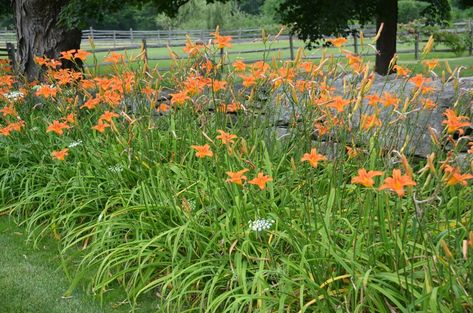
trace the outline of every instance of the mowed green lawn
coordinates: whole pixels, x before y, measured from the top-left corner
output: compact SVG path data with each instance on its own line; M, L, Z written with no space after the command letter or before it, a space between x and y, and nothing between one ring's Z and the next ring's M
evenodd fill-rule
M126 298L121 290L110 290L102 306L99 301L92 296L83 292L83 288L76 288L69 296L68 291L70 282L64 273L63 263L60 258L59 247L55 240L51 239L42 240L34 249L31 243L27 243L26 230L17 226L7 216L0 216L0 313L110 313L122 313L129 312L130 306L122 300ZM137 312L156 312L152 299L141 302Z
M285 40L278 40L264 44L260 41L233 44L232 48L225 50L228 62L232 62L237 59L241 59L251 62L251 61L264 60L270 61L274 58L278 59L290 59L289 41ZM448 61L451 68L463 66L464 68L461 73L462 76L473 76L473 57L468 56L467 50L462 56L458 56L451 52L438 52L434 50L425 58L432 59L439 59L441 62L441 66L435 70L439 75L445 68L444 61ZM170 48L147 48L150 68L156 67L161 70L165 71L170 67L172 62L170 56L173 53L181 58L187 58L182 47L174 47ZM104 62L104 58L108 55L108 52L101 52L95 54L88 59L87 65L93 70L96 62L99 66L97 68L98 73L107 73L109 66L100 64ZM413 52L408 53L400 53L398 64L410 67L416 71L422 71L422 66L414 66L421 61L417 61ZM322 53L340 55L340 50L337 48L311 49L313 50L304 49L304 53L307 58L321 58ZM140 49L128 49L118 52L125 54L129 60L133 63L132 67L138 66L141 61L140 53ZM364 49L359 48L359 52L364 55L369 55L363 58L374 63L374 49L368 45L368 40L365 41ZM413 43L400 43L397 48L400 52L414 49ZM294 53L300 48L304 48L304 43L298 40L294 42ZM437 44L435 49L439 50L448 49L444 44ZM354 51L354 48L349 44L345 50ZM90 48L87 44L84 49ZM422 44L419 49L422 50L423 46ZM318 62L318 59L314 59L314 62ZM253 50L258 52L249 52Z

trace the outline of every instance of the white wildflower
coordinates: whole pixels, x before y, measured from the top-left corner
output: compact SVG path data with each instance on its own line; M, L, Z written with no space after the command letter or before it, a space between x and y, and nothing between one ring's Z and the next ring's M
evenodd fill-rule
M82 144L82 140L79 140L75 141L69 144L68 147L69 148L73 148Z
M108 170L113 173L119 173L123 171L123 167L120 165L114 165L116 166L112 166L108 167Z
M6 98L13 101L17 101L25 96L24 93L17 91L10 91L12 92L5 93L2 95Z
M271 219L263 219L259 218L253 221L250 220L248 223L249 223L249 228L253 231L259 232L270 229L272 225L273 225L275 221Z

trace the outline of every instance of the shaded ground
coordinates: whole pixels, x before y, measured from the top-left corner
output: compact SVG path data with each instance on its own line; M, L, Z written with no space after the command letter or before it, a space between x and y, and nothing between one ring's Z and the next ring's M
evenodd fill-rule
M69 297L63 297L70 285L69 281L64 273L59 256L57 243L53 240L43 240L35 250L31 244L26 244L26 236L23 229L16 226L8 217L0 216L0 313L89 313L117 313L128 312L130 308L127 304L120 305L124 297L118 290L104 301L104 306L100 305L99 301L84 292L79 288ZM137 310L137 312L156 312L152 308L152 303L148 301L148 306Z

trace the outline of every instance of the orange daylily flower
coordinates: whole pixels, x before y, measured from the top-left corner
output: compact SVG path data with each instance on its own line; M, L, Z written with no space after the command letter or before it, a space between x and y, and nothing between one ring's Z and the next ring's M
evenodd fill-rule
M232 46L233 45L229 42L233 41L231 36L222 36L217 33L215 33L214 36L215 36L215 40L217 44L219 49L225 48L231 48Z
M7 127L8 127L13 131L19 131L25 126L25 122L22 120L20 120L20 121L8 124Z
M272 178L263 174L262 172L259 172L257 176L258 177L256 177L248 182L250 184L256 185L262 190L264 190L266 186L267 182L273 181L272 180Z
M444 115L448 118L441 123L447 125L447 132L449 133L453 133L457 131L458 131L461 136L464 132L463 127L467 127L471 125L471 121L470 123L468 116L458 116L455 111L451 109L447 109L446 111L445 109Z
M298 91L302 93L306 91L306 90L310 90L313 83L310 81L301 80L297 80L295 83L295 87Z
M299 68L303 70L304 72L308 73L312 72L312 71L314 67L314 63L312 62L302 62L299 64Z
M80 50L81 49L77 50L74 56L74 58L79 59L84 62L91 53L87 52L88 51Z
M352 53L346 53L345 56L346 57L348 61L348 65L354 65L362 63L362 60L360 56Z
M185 90L172 94L170 94L171 98L171 104L175 104L182 105L184 104L186 100L190 99L191 98L187 95L187 91Z
M433 59L431 60L424 60L422 63L427 66L429 70L432 70L439 65L439 61L437 59Z
M423 108L427 110L431 110L436 108L437 106L437 105L432 99L426 98L421 101L422 105Z
M2 75L4 76L0 76L0 87L8 87L8 89L12 88L14 81L15 81L12 75Z
M156 108L157 112L164 112L162 113L169 111L170 107L170 106L164 103L160 103L157 109Z
M92 129L94 129L99 132L103 134L106 129L106 128L110 127L110 124L106 123L101 120L99 120L97 124L98 125L92 126Z
M361 149L354 147L346 146L347 153L348 155L348 159L351 159L357 157L361 151Z
M316 104L323 104L324 102L328 102L327 103L331 100L331 95L334 90L335 92L335 88L331 86L327 85L327 83L323 82L317 85L317 86L320 92L319 96L317 97L320 98L316 100Z
M11 123L6 126L2 128L0 128L0 135L4 136L6 137L10 135L12 131L20 131L23 126L24 128L25 122L21 120L20 121L13 123Z
M468 184L467 180L473 179L473 175L471 174L461 174L460 169L457 167L453 167L447 164L444 169L444 170L447 174L445 178L447 186L452 186L458 184L465 186L469 185Z
M54 120L52 124L48 125L46 133L47 132L54 132L59 135L63 135L63 129L68 129L71 127L65 122L59 122L58 120Z
M71 60L71 62L74 58L74 54L76 51L76 49L70 49L72 50L64 51L60 52L61 56L60 59Z
M398 65L395 65L394 68L395 72L396 70L397 76L408 76L410 73L411 72L410 69L402 67Z
M67 148L65 148L59 151L53 151L51 154L52 156L58 160L64 161L65 158L68 154L69 149Z
M87 90L95 88L96 86L95 82L92 80L86 79L84 79L80 81L80 85L83 89Z
M393 169L392 176L385 179L383 184L379 187L379 190L389 189L397 193L399 197L401 197L405 194L404 187L407 186L415 186L416 182L412 180L411 176L401 174L401 170L397 169Z
M212 80L211 83L212 89L214 93L219 92L217 91L221 90L225 89L226 83L226 81Z
M400 101L401 100L397 97L388 92L384 92L382 98L381 103L386 107L391 106L395 106L393 107L397 108Z
M225 104L221 104L218 109L220 112L229 113L233 113L239 111L242 107L240 103L234 102L235 103Z
M362 114L361 121L361 128L364 130L370 130L371 128L380 127L382 126L382 123L380 119L375 115L368 115Z
M0 111L4 117L7 116L16 116L18 115L14 107L12 106L4 106Z
M241 77L243 80L243 86L246 87L250 87L256 84L256 78L252 75L240 75L240 79Z
M367 95L366 97L368 100L368 104L372 106L377 106L377 104L382 102L382 98L377 94L370 94L372 95Z
M119 117L119 114L118 114L114 112L106 111L100 116L99 121L103 121L104 120L111 123L113 118Z
M204 70L205 70L206 73L210 73L214 67L214 66L211 60L207 59L205 62L200 65L200 67Z
M91 98L89 99L80 107L81 109L85 107L86 108L90 110L94 109L97 105L99 105L101 100L100 97L95 97L97 98Z
M349 41L348 40L348 39L343 37L339 37L339 38L330 39L328 40L333 46L338 48L342 46Z
M208 83L210 86L212 81L199 76L189 75L183 83L185 87L182 92L188 95L192 95L201 94Z
M204 48L204 45L200 44L193 43L189 38L186 38L186 41L185 46L183 49L184 53L189 54L187 55L193 56L197 54L201 48Z
M0 135L6 137L10 136L12 129L10 127L6 126L1 128L0 129Z
M409 79L410 82L414 84L417 88L419 88L426 83L431 81L432 80L425 77L422 74L418 74L413 77Z
M280 78L291 81L294 79L296 75L295 70L294 68L281 67L278 71L279 75Z
M225 173L230 177L225 181L241 185L242 185L244 179L245 180L248 178L243 174L249 171L247 168L245 168L241 170L236 172L233 172L229 171Z
M268 64L263 61L257 61L251 65L251 70L254 77L256 78L260 77L260 78L264 77L265 74L270 68L269 64Z
M61 61L54 59L52 59L48 61L47 66L50 68L55 69L60 66L62 65Z
M384 175L382 171L366 171L366 169L362 168L358 170L358 175L352 178L351 183L356 184L360 184L366 187L371 187L375 184L373 177Z
M232 134L224 132L223 130L216 130L221 134L216 137L216 138L221 140L223 144L228 145L226 144L231 144L235 143L233 141L236 137L237 139L237 135Z
M240 72L245 70L246 68L246 64L241 60L237 60L233 62L232 65L235 69L236 71Z
M106 62L110 62L116 64L124 60L124 56L121 54L113 52L111 52L108 56L104 58L105 63Z
M55 97L57 93L57 89L55 88L53 88L47 85L43 85L35 92L36 96L42 96L46 98L53 97Z
M148 99L154 94L155 94L156 91L152 88L150 86L146 86L141 89L141 92L148 97Z
M113 107L115 107L119 105L123 98L123 96L121 93L111 90L109 90L104 93L102 98L103 102L112 106Z
M213 152L211 150L209 145L207 144L206 144L202 146L193 145L191 146L195 151L196 149L196 156L200 158L211 157L213 156Z
M344 99L340 96L336 96L338 97L334 97L330 103L329 102L328 106L333 108L337 110L339 112L343 112L348 104L350 104L350 100Z
M71 70L67 69L60 69L60 70L52 72L52 76L56 79L57 84L63 86L61 85L66 85L72 82L76 77L76 76Z
M324 155L318 154L316 148L312 148L310 153L305 153L301 159L301 162L307 161L313 168L316 168L318 166L318 162L321 161L327 160L327 159Z
M36 64L40 65L41 66L46 65L48 63L48 59L44 57L35 56L34 59Z
M436 90L433 86L426 86L424 85L419 88L421 90L422 94L427 94L432 92Z
M68 114L65 118L64 116L63 120L68 123L73 124L76 122L75 115L74 113L72 113Z

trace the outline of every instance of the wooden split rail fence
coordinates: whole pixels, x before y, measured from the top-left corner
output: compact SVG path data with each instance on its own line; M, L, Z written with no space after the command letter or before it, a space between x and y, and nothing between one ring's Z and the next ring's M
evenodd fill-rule
M82 31L82 48L94 54L134 50L139 50L142 57L136 61L170 61L172 56L154 57L148 50L152 48L184 48L187 37L194 41L208 42L213 36L211 30L169 30L139 31L131 29L126 31L112 30L98 30L91 28ZM284 59L294 59L297 48L303 45L301 41L297 40L287 33L282 33L276 38L270 35L269 40L275 39L279 43L277 48L237 50L237 47L226 52L230 55L246 55L257 54L261 57L255 59L247 59L248 63L260 60L263 53L274 52L286 52ZM415 59L419 59L421 46L427 41L428 36L417 33L409 33L399 30L398 47L403 47L398 49L398 54L414 54ZM232 36L232 43L262 42L262 29L239 29L237 30L220 31L220 35ZM473 25L471 21L454 23L450 28L442 31L468 35L469 40L468 55L473 56ZM359 53L360 47L359 33L354 25L349 42L344 47L355 53ZM15 37L13 31L0 31L0 42L13 42ZM0 49L0 57L7 54L14 63L14 51L9 43L10 48ZM366 38L373 37L376 31L372 26L362 29ZM453 52L449 49L443 48L434 50L440 52ZM308 59L317 59L321 57L309 54ZM365 55L375 55L374 49L373 52ZM103 62L98 65L108 65ZM225 53L222 49L221 56ZM406 40L407 36L411 40Z
M14 44L7 42L5 48L0 48L0 58L4 58L6 57L9 59L10 65L13 67L11 68L15 68L15 54L16 52Z

